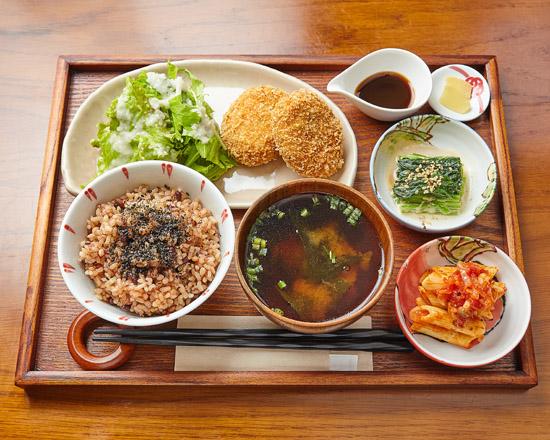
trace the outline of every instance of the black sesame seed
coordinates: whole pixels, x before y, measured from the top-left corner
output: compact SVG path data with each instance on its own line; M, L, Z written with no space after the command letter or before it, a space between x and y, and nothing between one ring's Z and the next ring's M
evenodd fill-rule
M110 249L110 260L119 263L122 275L136 283L140 275L156 277L161 270L177 268L177 247L186 240L185 228L182 224L181 219L172 214L169 208L159 209L153 206L151 202L139 197L137 200L126 202L121 209L123 224L117 228L117 239Z

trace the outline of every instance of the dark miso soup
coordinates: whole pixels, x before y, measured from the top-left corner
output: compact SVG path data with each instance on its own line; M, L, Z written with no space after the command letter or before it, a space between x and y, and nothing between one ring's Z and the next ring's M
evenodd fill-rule
M309 322L319 322L338 318L352 311L368 297L379 280L383 261L382 249L374 228L364 217L359 210L340 197L322 193L308 193L297 195L281 200L262 212L252 227L247 239L244 267L249 286L268 307L289 318Z

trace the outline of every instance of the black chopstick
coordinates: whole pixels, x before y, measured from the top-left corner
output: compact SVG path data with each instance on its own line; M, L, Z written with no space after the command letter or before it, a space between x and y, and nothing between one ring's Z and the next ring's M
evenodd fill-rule
M221 339L211 338L194 338L190 337L185 339L159 339L118 336L96 336L94 335L91 340L99 342L114 342L130 344L170 346L207 346L230 347L265 348L282 349L339 350L346 351L391 351L396 352L411 351L412 349L408 342L393 343L381 341L372 341L364 342L347 340L331 342L325 342L321 341L317 342L303 341L284 342L279 339L259 338L225 338Z
M162 338L176 339L192 337L215 338L237 337L258 338L275 338L295 340L337 340L346 339L392 341L406 341L405 336L401 332L392 330L380 329L354 329L342 330L334 333L316 334L304 334L276 329L184 329L158 330L127 329L115 328L99 328L94 331L94 335L115 335L131 337L139 337Z

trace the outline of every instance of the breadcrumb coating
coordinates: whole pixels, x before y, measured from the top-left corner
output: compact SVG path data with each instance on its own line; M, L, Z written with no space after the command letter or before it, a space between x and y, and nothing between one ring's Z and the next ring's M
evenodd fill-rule
M261 86L248 89L241 94L232 104L224 116L221 129L221 137L228 151L240 164L253 167L268 163L278 157L273 136L272 113L273 109L280 99L287 96L286 91L268 86Z
M315 93L303 89L294 92L279 100L273 111L273 136L275 140L276 147L286 164L298 174L305 177L319 177L326 178L331 176L341 169L344 163L343 150L343 130L341 124L326 103L319 98Z

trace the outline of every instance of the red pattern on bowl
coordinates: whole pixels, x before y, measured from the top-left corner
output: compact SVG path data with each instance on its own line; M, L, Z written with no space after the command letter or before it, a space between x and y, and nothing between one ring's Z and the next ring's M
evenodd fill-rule
M218 223L221 247L220 252L231 256L234 248L235 230L232 214L226 201L216 186L197 172L179 164L154 161L138 161L108 171L95 179L92 184L77 196L69 208L61 225L61 231L67 230L72 234L60 233L58 239L58 259L64 280L73 296L89 311L106 320L115 323L122 321L128 326L145 326L161 324L174 320L185 315L198 307L212 295L223 279L229 267L231 259L223 258L220 262L213 281L205 292L185 307L167 315L148 317L141 317L100 300L95 301L94 286L92 281L86 276L82 267L78 262L81 242L85 239L86 231L85 225L88 218L94 214L97 204L113 200L143 184L153 187L166 185L182 189L193 199L199 199L205 207L211 211ZM74 266L68 263L73 262Z
M170 179L173 170L173 166L171 164L167 163L162 163L161 166L162 172L164 175L165 171Z
M75 231L70 225L66 224L64 225L64 229L72 233L73 234L77 233Z
M85 196L91 201L97 200L97 195L93 188L89 187L84 192Z
M518 344L526 330L529 323L531 307L529 291L522 273L508 256L501 250L482 240L456 236L449 236L430 241L416 249L406 260L397 275L395 294L395 309L398 322L405 336L418 351L430 359L448 366L467 368L482 366L496 361L510 352ZM429 268L438 265L450 265L460 261L473 261L496 266L500 269L496 277L507 285L507 292L505 296L506 308L502 300L497 303L493 312L494 318L486 323L486 336L479 344L470 349L464 349L422 334L412 333L409 328L411 322L408 315L419 295L418 286L421 275Z

